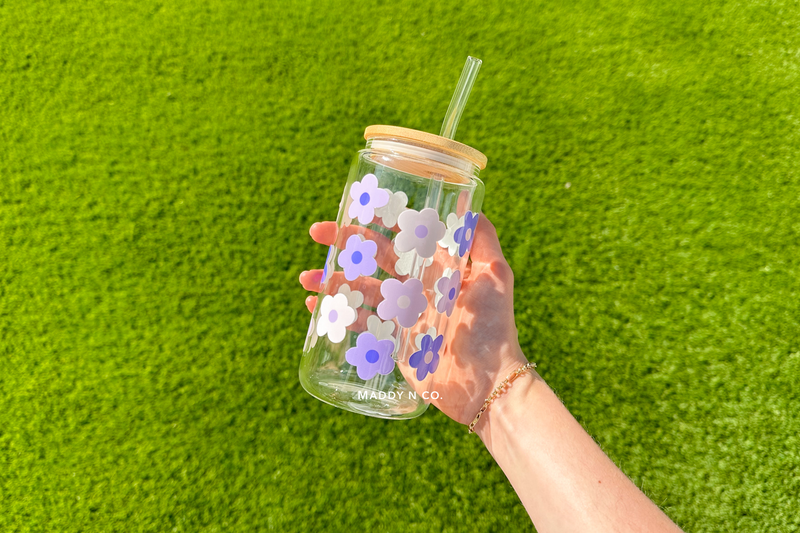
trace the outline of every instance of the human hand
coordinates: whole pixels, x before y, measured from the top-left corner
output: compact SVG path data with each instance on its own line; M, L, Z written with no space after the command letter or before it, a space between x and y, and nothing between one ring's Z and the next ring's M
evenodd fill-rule
M513 273L503 255L495 228L485 216L481 214L476 230L470 254L471 258L444 340L445 349L441 356L438 368L424 384L425 390L437 391L439 397L430 401L452 419L463 424L469 424L493 389L511 372L526 362L518 343L513 306ZM359 226L338 227L333 221L315 223L310 229L310 236L320 244L341 246L352 233L370 233L369 238L378 243L380 267L402 280L403 276L397 276L393 266L397 258L392 249L392 244L386 237ZM361 288L367 305L375 308L380 300L380 279L364 277ZM319 293L322 289L322 270L303 271L299 280L306 290ZM366 318L370 313L363 308L358 310L357 321L349 327L355 331L366 330ZM407 363L398 366L413 386L420 387ZM306 298L306 307L313 312L319 298L313 295ZM346 282L340 273L334 273L329 281L336 286ZM425 332L428 325L420 321L413 331Z

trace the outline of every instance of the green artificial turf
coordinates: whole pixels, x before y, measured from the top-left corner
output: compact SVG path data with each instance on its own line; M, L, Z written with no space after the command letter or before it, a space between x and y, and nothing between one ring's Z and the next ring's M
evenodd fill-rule
M320 403L302 391L296 374L309 318L297 278L302 269L322 266L326 251L307 237L310 223L335 217L349 165L369 124L390 124L437 132L467 54L485 61L456 138L487 154L485 213L493 220L516 276L515 306L523 349L562 399L617 464L687 532L800 530L800 221L800 7L796 1L734 2L682 0L443 2L269 2L218 0L0 1L0 531L489 531L533 529L519 499L478 439L434 409L410 422L365 418Z

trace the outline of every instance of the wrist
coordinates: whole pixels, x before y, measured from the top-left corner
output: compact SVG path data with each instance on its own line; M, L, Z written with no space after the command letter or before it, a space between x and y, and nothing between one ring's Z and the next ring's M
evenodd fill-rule
M536 397L542 393L544 389L550 390L533 367L518 376L504 388L481 416L474 428L475 431L490 451L492 451L492 441L512 433L520 424L524 424L533 414L532 410L538 401Z

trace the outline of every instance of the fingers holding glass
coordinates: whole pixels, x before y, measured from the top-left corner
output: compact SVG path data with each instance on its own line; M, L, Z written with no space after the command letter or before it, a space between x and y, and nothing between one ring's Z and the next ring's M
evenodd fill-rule
M305 303L306 306L309 311L309 312L313 313L314 310L316 306L318 299L318 297L314 295L311 295L306 298Z

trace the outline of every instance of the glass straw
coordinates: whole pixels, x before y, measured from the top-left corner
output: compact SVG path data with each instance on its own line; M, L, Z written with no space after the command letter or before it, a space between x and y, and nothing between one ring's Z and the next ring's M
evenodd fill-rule
M445 117L440 134L440 136L450 139L454 139L455 133L461 116L481 66L482 60L468 56Z

